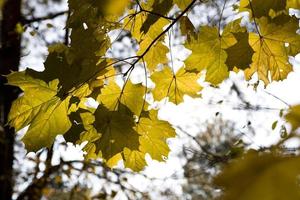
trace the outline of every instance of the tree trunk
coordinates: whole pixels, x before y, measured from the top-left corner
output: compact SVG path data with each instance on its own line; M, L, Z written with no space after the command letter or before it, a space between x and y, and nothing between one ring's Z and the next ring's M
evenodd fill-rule
M0 156L1 160L0 169L0 199L7 200L12 199L13 189L13 171L14 149L14 145L15 131L11 128L7 126L8 114L13 100L18 96L19 92L17 88L11 86L5 85L6 79L2 76L0 76ZM21 16L21 0L6 0L4 5L2 9L1 34L0 59L0 75L4 75L8 74L12 71L17 71L19 66L20 56L20 34L16 33L15 28L17 23L20 22Z

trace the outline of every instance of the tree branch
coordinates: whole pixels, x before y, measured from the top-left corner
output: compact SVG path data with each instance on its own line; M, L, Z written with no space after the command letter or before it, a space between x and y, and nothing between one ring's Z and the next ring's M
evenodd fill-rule
M21 22L23 25L30 24L34 22L41 22L41 21L53 19L60 16L64 15L68 13L68 11L63 11L56 13L47 15L47 16L40 17L29 19L25 19L24 17L21 21Z
M185 9L185 10L180 13L172 22L167 28L163 31L154 39L143 53L139 56L138 57L132 64L130 68L124 73L124 76L126 76L134 67L148 52L155 43L166 33L173 27L188 10L194 5L197 0L193 0Z

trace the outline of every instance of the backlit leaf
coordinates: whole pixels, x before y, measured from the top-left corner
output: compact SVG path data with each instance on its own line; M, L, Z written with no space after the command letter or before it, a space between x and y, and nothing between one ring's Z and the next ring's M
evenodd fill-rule
M163 158L168 156L168 154L170 150L166 142L167 139L175 136L176 135L174 130L168 122L161 120L160 121L157 117L157 111L151 110L146 118L146 116L142 117L139 122L136 126L136 130L140 135L139 139L140 143L140 148L139 146L140 151L144 152L145 153L149 153L152 158L159 161L163 161Z
M100 104L95 112L95 120L94 124L97 131L101 134L101 138L95 142L97 149L104 160L110 165L109 163L115 164L122 158L121 155L125 147L131 150L138 150L139 143L138 138L138 133L133 129L134 123L133 116L128 113L125 113L124 110L120 111L110 111L105 107Z
M251 13L253 17L259 18L264 16L268 17L271 10L275 11L276 12L281 11L286 9L286 0L264 0L264 4L263 2L262 4L260 0L251 0L251 2L250 4L250 0L241 0L240 3L240 11L247 11Z
M277 81L285 79L292 70L292 66L289 62L289 55L294 55L300 50L300 46L298 46L300 40L300 36L295 32L298 28L298 20L292 17L287 21L285 16L278 16L271 21L266 18L262 18L258 20L260 28L260 35L252 33L249 37L249 42L251 46L255 52L252 59L252 63L250 69L245 70L246 78L250 79L253 73L257 72L259 79L263 81L266 85L272 81ZM281 21L286 22L282 25L277 25ZM287 42L290 46L286 47Z
M145 155L145 154L139 151L133 150L127 149L129 148L124 148L123 155L124 159L124 163L125 167L132 169L134 171L140 171L146 166Z
M145 87L141 85L143 84L133 84L130 80L121 88L117 85L115 81L110 81L107 86L102 89L100 94L97 99L100 102L111 111L118 110L119 104L122 104L126 106L136 115L140 115L143 109L145 102L144 103Z
M202 89L201 86L197 83L197 79L200 77L196 74L191 72L186 72L184 68L180 68L175 75L169 67L163 67L165 68L161 71L156 72L152 74L151 78L152 80L156 85L153 91L153 95L155 100L159 101L163 99L165 97L169 97L169 101L174 102L172 103L178 104L182 102L183 101L183 97L185 94L190 96L193 97L197 97L201 96L197 93Z
M184 46L192 51L191 55L185 60L186 69L191 71L196 70L200 72L203 70L207 70L206 73L206 81L207 81L215 85L219 84L221 82L229 76L229 69L225 63L227 58L227 54L224 49L230 46L231 44L236 42L233 36L229 37L224 37L224 38L220 36L217 27L211 27L205 26L201 27L200 31L197 36L187 41L186 45Z

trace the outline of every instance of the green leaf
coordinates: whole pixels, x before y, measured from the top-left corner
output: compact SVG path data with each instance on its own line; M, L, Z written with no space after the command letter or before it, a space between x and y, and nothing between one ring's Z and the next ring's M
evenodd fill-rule
M272 125L272 130L273 130L277 127L278 121L277 120L273 122Z

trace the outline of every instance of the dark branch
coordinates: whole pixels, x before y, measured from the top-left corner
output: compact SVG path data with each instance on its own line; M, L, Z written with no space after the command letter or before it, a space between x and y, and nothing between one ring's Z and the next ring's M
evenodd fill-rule
M68 13L68 11L61 11L63 12L53 13L55 14L50 14L46 16L40 17L29 19L25 19L24 17L21 21L21 22L23 25L30 24L34 22L39 22L41 21L53 19L60 16L64 15Z
M163 31L154 39L143 53L133 62L131 66L124 74L125 77L132 69L133 71L134 66L144 57L155 43L166 33L177 23L184 14L188 12L189 9L193 7L197 0L193 0L185 9L185 10L180 13L172 22L167 28Z

